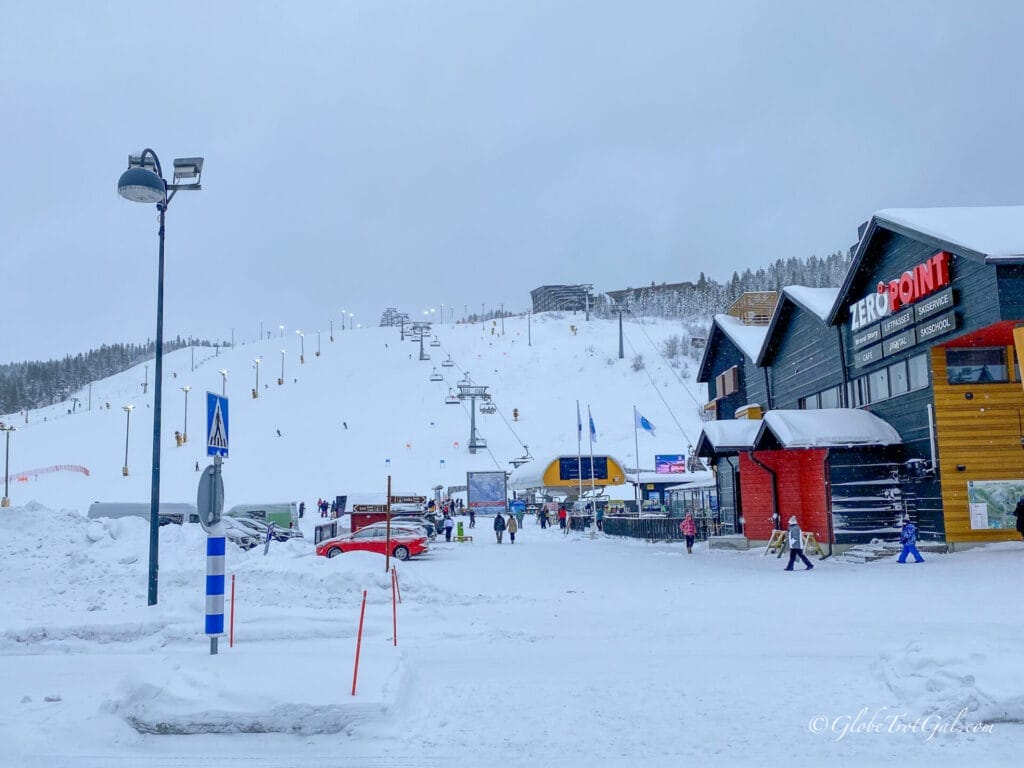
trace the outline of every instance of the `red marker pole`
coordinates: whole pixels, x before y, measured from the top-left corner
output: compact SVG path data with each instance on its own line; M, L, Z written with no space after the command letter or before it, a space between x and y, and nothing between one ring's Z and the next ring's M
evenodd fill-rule
M392 579L392 593L393 615L393 645L397 648L397 620L396 573L393 566L391 571Z
M364 590L357 637L357 642L352 687L351 695L354 696L356 693L356 687L359 661L361 646L361 638L363 629L367 592L368 591Z
M397 571L393 565L392 570L393 578L397 592L397 597L399 605L402 602L400 589L400 585L397 574Z
M230 610L229 633L229 648L233 647L234 614L235 602L235 574L232 574L231 579L231 601Z

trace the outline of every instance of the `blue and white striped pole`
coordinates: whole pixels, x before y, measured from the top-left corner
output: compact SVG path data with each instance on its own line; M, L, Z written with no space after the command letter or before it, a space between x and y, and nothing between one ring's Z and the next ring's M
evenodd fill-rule
M224 634L225 549L224 525L218 522L208 529L207 548L206 599L205 632L210 638L210 655L217 654L218 637Z

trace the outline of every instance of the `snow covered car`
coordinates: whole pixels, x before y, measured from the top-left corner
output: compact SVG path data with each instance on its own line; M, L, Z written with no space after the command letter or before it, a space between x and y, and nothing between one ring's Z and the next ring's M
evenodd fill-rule
M375 524L363 528L357 531L321 541L316 547L316 555L331 558L348 551L364 551L375 552L383 555L387 554L387 541L385 529ZM422 554L428 550L428 540L421 532L393 526L390 539L391 555L399 560L405 560L412 556Z
M244 518L231 518L238 523L251 530L254 536L258 537L260 541L265 541L269 524L259 520ZM286 541L293 538L302 538L303 534L300 530L292 528L280 528L275 525L273 537L275 541Z
M222 517L222 521L226 539L234 543L245 551L256 546L262 542L258 535L250 529L241 524L241 522L235 519L226 517Z

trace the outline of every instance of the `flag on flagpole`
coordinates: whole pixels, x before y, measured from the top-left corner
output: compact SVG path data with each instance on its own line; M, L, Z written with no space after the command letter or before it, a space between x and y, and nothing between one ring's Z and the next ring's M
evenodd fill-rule
M592 442L597 442L597 436L595 424L591 412L589 404L588 406L588 417L589 423L590 437Z
M577 424L578 440L578 444L581 440L582 436L582 425L580 409L579 405L579 401L577 399Z
M635 420L635 426L648 432L653 438L655 435L655 426L644 417L634 408Z

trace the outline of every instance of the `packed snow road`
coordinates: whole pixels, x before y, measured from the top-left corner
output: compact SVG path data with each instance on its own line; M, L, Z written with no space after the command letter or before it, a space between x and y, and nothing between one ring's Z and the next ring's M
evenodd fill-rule
M472 544L434 544L427 555L398 565L403 602L398 608L398 647L393 645L389 578L378 556L353 552L331 560L313 557L309 540L229 555L228 571L237 577L236 644L211 657L202 630L203 536L195 525L162 529L160 605L145 607L145 522L130 520L88 523L73 513L15 509L2 522L0 572L10 601L0 631L0 675L4 682L0 713L1 765L22 766L285 766L576 765L783 764L1009 764L1024 725L1024 673L1017 646L1024 622L1016 609L1024 546L1008 544L901 566L888 562L857 566L827 559L811 572L784 573L780 561L750 553L710 552L701 545L688 557L681 546L543 532L529 519L514 545L495 543L489 520L479 521ZM368 596L357 696L351 695L356 626L363 589ZM42 547L29 521L43 514L53 517L58 539Z

